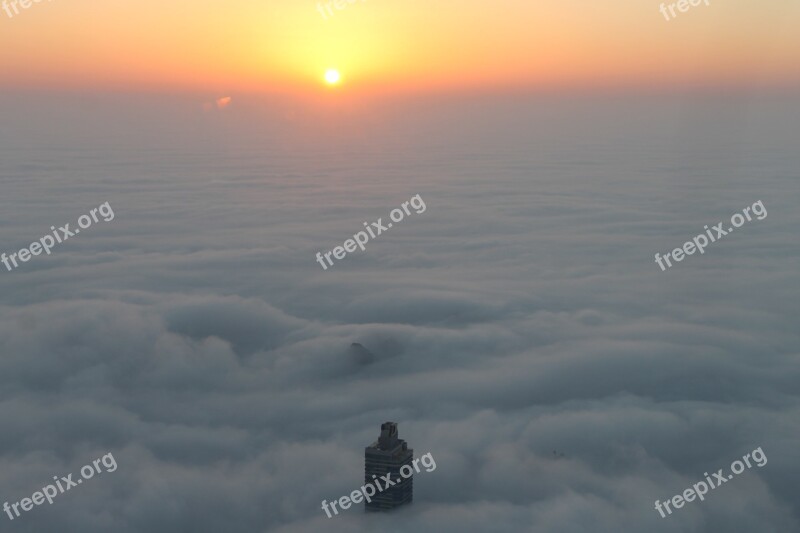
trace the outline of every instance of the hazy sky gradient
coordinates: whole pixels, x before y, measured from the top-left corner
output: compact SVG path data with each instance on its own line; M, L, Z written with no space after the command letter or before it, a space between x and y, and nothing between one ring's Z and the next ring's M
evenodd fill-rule
M800 35L797 31L800 7L796 0L718 1L695 7L668 23L658 11L659 1L625 0L589 2L584 0L473 2L449 0L368 0L350 5L325 21L312 0L245 0L229 3L208 0L136 1L59 0L35 5L11 19L0 11L0 86L162 89L228 91L281 91L316 90L325 68L339 68L349 88L369 91L515 87L538 88L571 86L592 87L702 85L794 85L800 80Z

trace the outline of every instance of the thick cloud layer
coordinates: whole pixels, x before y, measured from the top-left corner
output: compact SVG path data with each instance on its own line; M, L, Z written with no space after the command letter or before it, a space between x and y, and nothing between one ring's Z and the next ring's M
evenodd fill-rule
M798 102L758 105L744 97L729 102L540 100L415 102L336 115L335 128L309 120L313 112L299 108L285 115L240 98L219 114L170 102L108 101L89 112L67 100L58 108L31 101L4 113L18 129L0 133L0 248L9 254L108 200L116 214L10 273L0 267L0 501L16 502L106 453L114 453L119 469L99 476L12 521L0 513L3 532L73 531L82 533L443 531L589 533L641 532L736 533L800 531L800 450L798 287ZM363 482L363 450L392 419L418 455L432 453L438 468L415 475L414 505L389 515L366 515L357 507L329 520L319 505L350 493ZM768 210L767 219L751 222L663 273L652 258L665 253L760 199ZM670 498L759 446L769 460L663 519L652 505ZM325 271L314 260L417 193L428 205Z

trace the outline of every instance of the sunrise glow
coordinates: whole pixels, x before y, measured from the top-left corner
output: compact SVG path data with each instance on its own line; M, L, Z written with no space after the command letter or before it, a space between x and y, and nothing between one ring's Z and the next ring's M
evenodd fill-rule
M328 69L325 74L325 80L328 85L335 85L339 83L341 78L340 74L337 70L333 69Z
M546 89L556 87L602 88L610 86L622 88L761 83L783 85L800 83L800 36L790 22L800 14L800 3L781 0L762 0L756 4L719 2L666 22L657 3L623 0L603 5L567 0L563 2L518 2L508 11L486 2L432 3L421 0L355 2L342 9L312 2L243 0L233 9L205 0L141 1L136 3L73 1L46 3L1 20L0 45L4 51L17 50L25 43L24 52L0 54L1 87L29 87L169 90L310 92L343 83L330 70L346 74L348 92L479 90L502 88ZM102 24L87 25L86 20L102 20Z

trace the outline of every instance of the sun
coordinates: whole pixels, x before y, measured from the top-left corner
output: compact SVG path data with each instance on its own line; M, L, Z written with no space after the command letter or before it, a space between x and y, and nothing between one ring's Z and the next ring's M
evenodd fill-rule
M333 69L328 69L325 74L325 79L326 83L330 85L334 85L338 84L341 78L340 74L337 70Z

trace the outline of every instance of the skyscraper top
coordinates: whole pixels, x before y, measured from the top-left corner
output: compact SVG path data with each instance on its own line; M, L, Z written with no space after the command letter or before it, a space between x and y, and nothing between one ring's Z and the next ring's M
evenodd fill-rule
M411 502L413 498L413 476L407 476L404 472L412 473L413 449L408 448L406 441L398 437L397 422L386 422L381 425L381 431L378 439L365 449L365 485L375 482L378 478L396 480L365 504L365 511L386 511Z
M386 422L381 425L381 431L379 439L366 448L375 453L385 453L392 454L404 452L408 450L406 442L398 437L398 428L396 422Z

